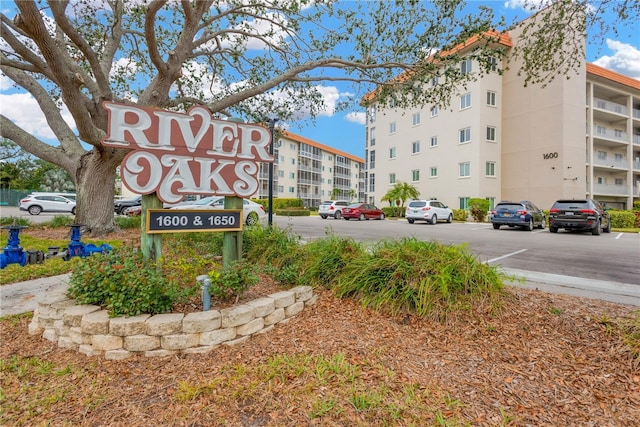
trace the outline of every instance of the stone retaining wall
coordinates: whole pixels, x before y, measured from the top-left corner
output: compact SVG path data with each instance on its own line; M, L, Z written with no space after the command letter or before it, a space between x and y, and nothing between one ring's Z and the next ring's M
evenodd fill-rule
M120 360L138 354L148 357L165 356L177 353L196 353L207 352L220 345L231 345L248 340L251 335L268 332L277 324L287 322L289 318L316 302L317 298L311 286L301 286L280 292L229 308L184 314L176 313L109 318L108 312L95 305L75 305L75 301L61 297L54 297L40 301L29 327L29 333L33 335L40 334L46 339L58 343L59 347L74 349L89 356L102 356L109 360Z

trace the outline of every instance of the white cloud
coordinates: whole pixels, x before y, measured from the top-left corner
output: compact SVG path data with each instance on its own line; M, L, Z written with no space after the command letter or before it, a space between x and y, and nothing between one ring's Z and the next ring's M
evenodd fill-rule
M507 0L504 5L506 9L522 9L529 12L539 10L543 7L547 6L552 3L552 0Z
M355 123L361 125L365 125L366 123L366 113L364 112L352 112L347 114L345 118L349 122Z
M56 138L47 123L45 117L36 101L30 94L24 93L17 93L15 94L0 94L0 114L5 116L25 131L32 134L37 138L48 141L55 141ZM75 125L71 115L65 107L61 113L66 122L75 130Z
M608 48L614 52L612 56L604 56L593 62L595 64L621 74L640 80L640 51L637 47L615 40L607 39L606 42Z

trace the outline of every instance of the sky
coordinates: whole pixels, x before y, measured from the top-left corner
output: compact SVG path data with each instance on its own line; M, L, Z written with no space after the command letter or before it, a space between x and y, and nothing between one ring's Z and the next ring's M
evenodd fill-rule
M321 87L328 109L313 122L309 119L283 124L291 131L304 137L359 157L364 157L365 125L365 110L334 113L331 108L349 93L349 87L332 82ZM640 80L640 21L633 28L623 27L617 37L611 33L601 40L595 41L589 38L586 55L587 61L627 76ZM29 94L11 88L9 79L0 73L0 113L17 123L26 130L46 141L52 134L46 130L46 122L36 103ZM521 20L532 14L526 8L527 2L544 2L549 0L502 0L490 1L470 0L469 5L470 9L482 4L493 7L496 16L504 16L508 23L514 19ZM14 5L1 0L2 10L10 19L14 14ZM605 19L613 21L614 17L605 15ZM67 122L72 123L71 116L67 113Z

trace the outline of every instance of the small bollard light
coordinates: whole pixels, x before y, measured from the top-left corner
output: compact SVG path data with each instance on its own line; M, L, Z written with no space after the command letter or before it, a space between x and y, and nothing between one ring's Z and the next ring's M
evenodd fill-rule
M211 280L207 274L197 276L196 280L203 285L201 286L202 290L203 311L207 311L210 310L211 300L210 294L209 290L211 285Z

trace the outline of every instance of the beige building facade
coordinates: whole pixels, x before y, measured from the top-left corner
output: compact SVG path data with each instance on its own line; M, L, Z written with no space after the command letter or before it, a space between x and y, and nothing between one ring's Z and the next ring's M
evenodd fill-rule
M615 209L631 209L634 200L640 200L640 82L589 63L583 63L574 75L557 77L544 88L536 85L524 86L524 77L517 75L518 64L511 64L503 73L491 72L472 82L445 108L439 110L431 106L407 110L392 108L381 109L375 103L368 108L366 130L366 198L368 202L381 204L380 199L399 181L409 183L419 189L421 198L436 198L457 209L467 209L469 198L487 198L492 207L500 200L529 200L548 210L556 199L592 197ZM512 32L499 41L508 51L518 40L519 33ZM461 63L461 71L474 73L480 65L470 60Z
M322 201L334 199L346 200L354 202L363 201L365 196L364 179L364 159L287 131L277 134L274 141L273 192L273 198L299 198L303 200L305 206L310 208L319 206ZM261 164L259 173L260 189L252 198L268 198L269 190L269 171L268 164Z

